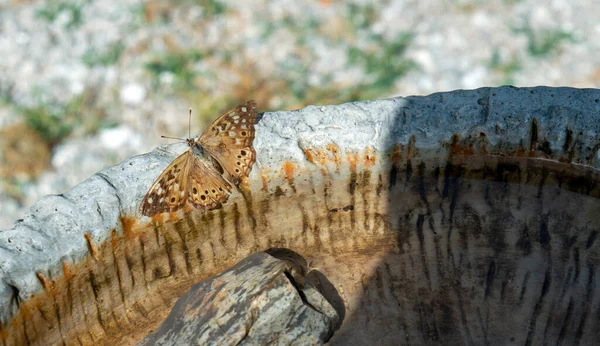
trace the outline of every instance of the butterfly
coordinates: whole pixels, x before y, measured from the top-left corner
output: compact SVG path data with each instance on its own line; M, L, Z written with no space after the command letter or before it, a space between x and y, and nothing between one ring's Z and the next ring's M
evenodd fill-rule
M257 118L257 106L255 101L248 101L223 114L214 121L197 140L190 138L184 139L189 146L188 150L173 160L159 176L146 194L140 206L141 215L151 216L161 213L177 211L188 204L196 208L209 210L221 207L228 199L233 185L238 185L249 174L256 159L256 154L252 144L255 136L254 124Z

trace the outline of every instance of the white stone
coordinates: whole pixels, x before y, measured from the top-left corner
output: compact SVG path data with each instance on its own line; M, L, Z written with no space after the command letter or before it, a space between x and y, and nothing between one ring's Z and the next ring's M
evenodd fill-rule
M141 143L141 139L139 134L135 133L132 129L127 126L121 126L117 127L103 130L100 134L100 140L102 144L105 148L113 150L121 148L126 146L129 147L139 147Z
M137 83L131 83L126 85L121 89L120 94L120 98L122 102L128 105L132 105L132 106L140 104L144 100L146 95L146 91L144 87Z

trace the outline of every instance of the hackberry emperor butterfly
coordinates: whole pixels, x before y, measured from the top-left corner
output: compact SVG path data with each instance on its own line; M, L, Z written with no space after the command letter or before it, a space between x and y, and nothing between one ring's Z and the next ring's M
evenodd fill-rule
M227 201L233 184L238 185L242 179L248 176L256 159L255 151L252 145L255 134L254 126L257 116L257 106L255 101L248 101L223 114L212 123L197 140L190 138L184 139L190 148L179 156L164 170L153 184L145 196L140 206L141 215L150 216L166 212L173 212L182 208L188 203L196 208L200 208L209 210L217 208Z

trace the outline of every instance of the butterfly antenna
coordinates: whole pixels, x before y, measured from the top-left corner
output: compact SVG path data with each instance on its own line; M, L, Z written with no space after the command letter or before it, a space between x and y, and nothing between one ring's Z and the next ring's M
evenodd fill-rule
M191 117L192 111L190 107L189 112L189 119L188 134L188 138L191 138Z
M165 136L161 135L161 138L174 139L178 140L185 141L186 139L175 137Z

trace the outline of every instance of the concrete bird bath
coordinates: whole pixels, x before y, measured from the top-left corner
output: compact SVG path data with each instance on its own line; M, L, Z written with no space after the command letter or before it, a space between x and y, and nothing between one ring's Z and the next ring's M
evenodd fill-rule
M600 90L538 87L525 89L501 87L329 106L310 106L298 111L265 113L258 123L255 144L258 159L246 187L233 195L222 210L140 219L136 210L149 185L185 144L168 145L104 170L64 194L41 199L13 229L0 231L0 345L96 344L128 345L137 343L167 316L176 300L193 285L223 271L255 252L281 247L295 251L327 277L343 301L344 319L330 341L334 344L593 344L600 336Z

